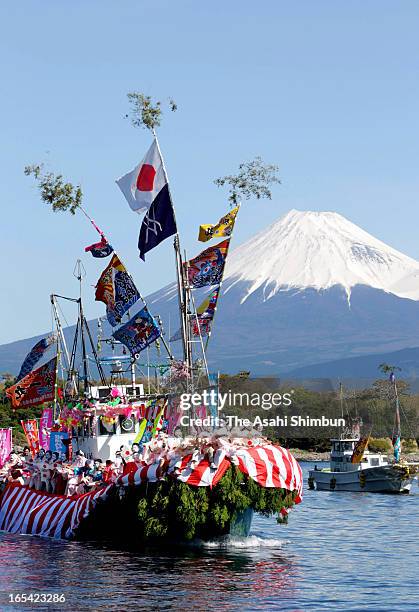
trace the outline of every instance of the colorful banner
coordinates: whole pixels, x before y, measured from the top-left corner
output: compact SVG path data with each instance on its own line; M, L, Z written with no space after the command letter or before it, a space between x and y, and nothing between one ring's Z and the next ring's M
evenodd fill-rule
M141 226L138 243L141 259L145 262L145 254L149 251L157 246L163 241L177 232L177 228L169 189L167 183L157 195L150 208L145 215Z
M30 406L35 406L54 399L54 391L56 376L57 357L54 358L39 368L28 374L16 384L6 390L6 395L10 400L14 409L22 408Z
M4 428L0 430L0 468L2 468L6 462L11 452L12 448L12 428Z
M39 429L39 438L40 446L45 450L49 450L50 430L53 424L53 413L52 408L47 408L43 410L40 420Z
M143 350L158 338L161 334L160 330L154 319L145 306L141 311L136 314L129 322L119 328L113 335L115 339L123 343L130 351L133 356Z
M232 232L237 214L240 208L237 206L230 211L224 216L220 219L218 223L214 225L208 224L200 225L199 232L198 240L204 242L208 241L214 238L230 237Z
M218 284L221 282L230 241L226 240L216 245L208 248L183 265L187 267L188 273L188 279L191 286L196 288Z
M182 416L182 411L180 407L180 401L177 399L170 399L167 410L167 418L166 416L168 422L167 433L171 437L173 435L176 429L180 425L180 421Z
M351 459L351 463L359 463L361 462L369 440L369 436L364 436L359 439L355 446Z
M151 438L154 438L163 427L164 419L164 414L167 404L167 400L157 400L156 405L158 412L154 419L153 426L151 432Z
M147 418L143 418L139 426L139 430L135 438L133 443L140 444L145 433L148 421Z
M219 287L216 287L197 309L197 317L192 319L192 334L195 336L206 336L209 334L217 303L219 292Z
M109 256L113 252L113 248L107 241L105 237L102 237L101 241L93 244L89 246L85 247L85 252L90 252L94 258L103 258Z
M102 273L96 286L95 301L101 301L106 304L106 310L108 321L113 327L120 323L122 317L137 301L140 297L132 279L118 257L114 254L109 264Z
M51 334L51 335L38 341L33 347L26 357L22 365L19 373L16 379L16 383L24 377L31 371L34 366L42 357L48 349L56 340L56 334Z
M50 432L49 443L49 449L53 452L58 452L61 459L65 459L67 451L67 445L63 443L63 440L68 440L68 432Z
M39 435L37 422L34 418L26 421L22 420L21 422L24 433L26 437L27 441L32 457L40 450L39 439Z
M401 450L401 437L399 434L393 441L394 452L394 456L397 463L398 462L400 458Z

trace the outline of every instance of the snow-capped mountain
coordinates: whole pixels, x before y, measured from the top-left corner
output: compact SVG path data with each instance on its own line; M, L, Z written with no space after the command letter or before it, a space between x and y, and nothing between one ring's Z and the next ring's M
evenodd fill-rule
M255 374L276 375L303 368L306 376L308 365L341 360L343 371L346 358L376 354L379 365L379 353L390 353L419 345L419 263L375 238L336 212L303 212L292 210L269 227L229 253L212 335L210 340L208 357L210 368L231 373L245 368ZM172 283L146 298L152 314L162 316L168 338L179 326L176 284ZM0 346L0 370L17 371L23 358L36 339ZM205 289L196 294L197 304L201 299ZM181 350L178 342L173 344L175 352Z
M272 225L233 251L226 266L225 291L231 290L237 283L244 282L247 286L242 302L259 289L263 290L264 300L273 297L277 292L294 288L324 290L337 285L343 287L349 299L353 286L364 285L385 291L400 297L419 300L419 262L388 246L335 212L306 212L291 210Z
M419 345L419 262L380 241L339 214L331 212L305 212L292 210L266 229L231 251L228 258L208 356L210 365L226 371L245 369L262 374L281 373L304 366L353 356L392 351ZM150 296L149 301L155 311L167 316L169 310L173 328L176 287L172 285Z

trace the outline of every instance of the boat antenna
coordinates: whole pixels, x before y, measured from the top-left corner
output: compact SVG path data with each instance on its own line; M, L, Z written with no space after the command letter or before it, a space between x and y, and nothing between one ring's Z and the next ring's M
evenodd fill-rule
M393 433L393 440L401 435L400 412L399 398L398 393L396 378L393 371L390 376L390 382L392 383L394 392L395 400L395 421Z
M82 294L82 282L86 275L86 271L82 262L80 259L77 259L74 270L73 269L73 274L75 277L79 282L79 297L81 300Z

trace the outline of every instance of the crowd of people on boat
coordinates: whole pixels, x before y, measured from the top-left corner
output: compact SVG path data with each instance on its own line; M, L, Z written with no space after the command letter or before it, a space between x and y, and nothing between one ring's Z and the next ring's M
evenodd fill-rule
M112 483L116 483L121 476L128 475L145 466L156 465L156 477L161 480L168 474L176 476L178 464L182 464L182 458L188 455L191 467L205 457L208 461L210 467L215 469L224 455L232 456L239 447L269 442L262 437L258 439L214 437L210 438L186 437L188 438L171 437L161 432L158 436L147 443L141 445L134 443L129 446L121 446L112 458L105 460L98 458L87 458L82 450L75 452L72 459L64 458L57 452L40 449L33 457L29 447L25 446L20 453L13 449L5 465L0 470L0 484L15 483L28 486L33 489L59 495L72 496L82 494Z
M118 451L114 460L109 459L105 461L99 458L91 459L86 458L82 450L76 452L72 460L62 459L59 453L41 449L32 457L29 447L25 446L22 452L12 451L4 466L0 470L0 482L6 483L13 482L28 486L33 489L55 494L68 496L79 495L116 481L119 476L123 475L127 459L132 459L133 452L126 455L126 459L122 459L122 448Z

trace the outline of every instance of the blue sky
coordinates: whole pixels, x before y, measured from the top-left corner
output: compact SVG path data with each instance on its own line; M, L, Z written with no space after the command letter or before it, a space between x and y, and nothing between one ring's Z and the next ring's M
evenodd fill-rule
M150 253L146 265L138 259L137 246L140 218L131 212L113 180L138 163L151 142L149 133L132 128L125 117L128 107L125 93L137 89L162 99L172 96L180 107L177 113L166 115L159 136L169 175L184 246L192 257L201 248L196 240L199 223L215 222L227 208L225 194L211 183L215 177L234 171L238 164L257 155L280 166L282 185L275 187L272 202L247 202L242 209L233 241L237 245L290 209L337 211L387 243L419 260L418 154L419 62L418 46L419 5L416 1L354 0L347 2L308 0L293 3L280 0L245 1L101 1L5 0L0 7L0 49L3 60L0 98L2 247L6 271L0 303L0 344L51 329L50 292L77 295L77 284L72 274L76 259L81 256L86 269L85 308L88 317L104 314L103 305L93 302L93 288L103 265L82 252L97 236L81 216L55 215L39 200L33 181L22 174L25 164L41 161L84 187L86 208L112 240L144 296L174 279L174 266L170 240Z

